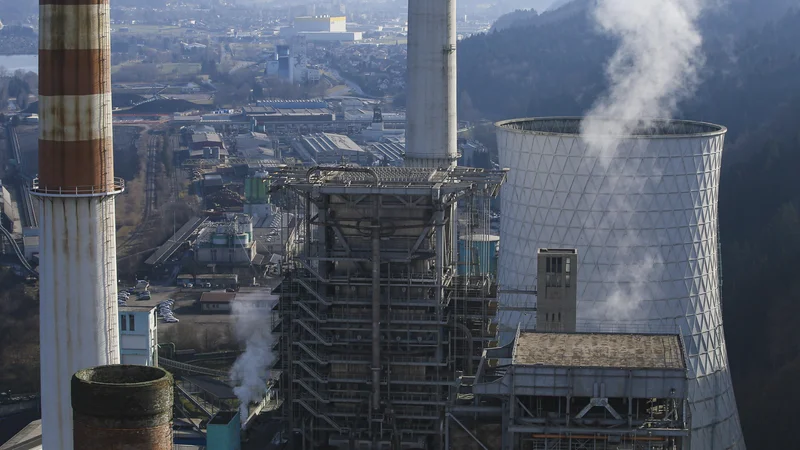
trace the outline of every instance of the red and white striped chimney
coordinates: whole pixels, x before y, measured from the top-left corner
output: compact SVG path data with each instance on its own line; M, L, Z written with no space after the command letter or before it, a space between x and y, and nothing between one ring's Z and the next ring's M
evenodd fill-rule
M70 383L72 375L81 369L119 363L115 227L115 196L124 188L113 176L112 112L110 74L110 29L108 0L40 0L39 85L39 175L31 191L39 198L40 238L40 336L43 448L65 450L73 449Z

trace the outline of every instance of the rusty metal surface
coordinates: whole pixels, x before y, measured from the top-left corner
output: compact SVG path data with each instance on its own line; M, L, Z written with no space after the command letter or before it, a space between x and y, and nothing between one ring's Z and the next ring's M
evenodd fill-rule
M39 71L40 75L39 90L39 96L58 96L67 95L71 96L90 95L111 92L110 82L104 78L110 73L109 59L106 50L90 49L82 50L39 50Z
M108 165L107 157L113 152L113 144L110 139L72 142L39 140L39 184L49 189L56 187L62 187L68 190L72 187L96 186L105 187L108 192L114 191L113 174Z
M107 0L40 0L39 62L40 66L39 95L40 136L39 149L39 184L50 190L61 188L67 191L80 187L84 190L113 192L113 142L110 65L110 20Z

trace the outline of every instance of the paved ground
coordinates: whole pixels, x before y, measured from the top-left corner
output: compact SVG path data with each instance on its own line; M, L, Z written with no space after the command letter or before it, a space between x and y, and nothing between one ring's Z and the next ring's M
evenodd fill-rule
M213 351L228 347L237 345L237 339L235 335L235 317L227 313L202 313L197 302L204 291L205 293L212 289L191 288L187 289L173 286L155 284L150 286L151 300L138 300L134 294L127 302L127 306L156 306L161 302L168 299L174 299L173 312L180 322L176 323L167 323L160 319L158 323L159 343L173 342L178 350L187 349L194 349L198 351ZM265 287L265 292L269 292L277 284L277 280L270 280ZM222 291L218 289L213 291Z

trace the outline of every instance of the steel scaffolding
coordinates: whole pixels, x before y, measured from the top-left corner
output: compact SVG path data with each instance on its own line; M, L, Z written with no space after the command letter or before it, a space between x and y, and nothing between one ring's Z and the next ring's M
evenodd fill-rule
M272 187L296 193L305 212L298 238L303 244L298 254L287 263L276 309L281 318L272 329L276 335L277 368L283 371L284 416L292 430L302 434L307 449L326 444L348 448L442 448L445 408L460 375L473 371L490 339L488 326L496 308L496 287L490 276L457 276L457 202L475 196L496 196L506 172L461 168L447 170L406 168L317 167L284 169L275 175Z

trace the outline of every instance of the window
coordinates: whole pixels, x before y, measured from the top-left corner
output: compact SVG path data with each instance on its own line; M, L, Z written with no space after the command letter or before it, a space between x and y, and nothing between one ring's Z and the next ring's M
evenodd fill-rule
M569 257L566 259L565 266L565 287L571 287L571 260Z
M563 263L563 257L546 257L546 287L561 287L562 283Z
M127 331L127 327L126 316L122 314L120 322L121 324L121 330L123 331Z
M559 312L558 315L558 322L561 322L561 312Z
M135 331L135 321L134 316L135 315L131 314L129 316L129 330L131 331Z

